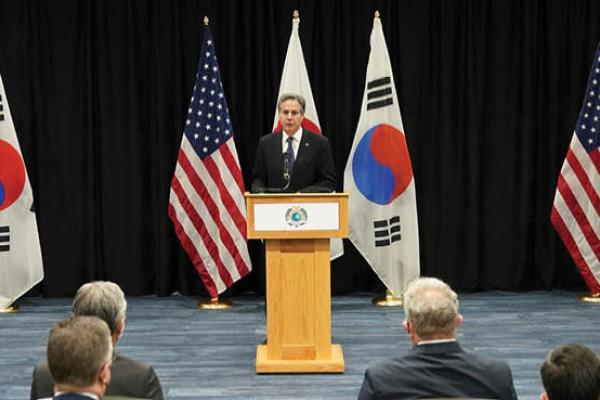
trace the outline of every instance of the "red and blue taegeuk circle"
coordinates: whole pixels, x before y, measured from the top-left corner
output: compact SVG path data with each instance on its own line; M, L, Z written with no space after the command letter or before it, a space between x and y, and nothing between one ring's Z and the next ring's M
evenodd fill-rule
M23 191L26 180L26 173L23 160L19 152L8 142L0 140L0 211L4 210L14 203L19 197Z
M404 134L393 126L386 124L379 124L369 129L362 137L355 150L352 161L352 170L356 188L370 201L380 205L389 204L406 190L412 180L413 174L410 158Z

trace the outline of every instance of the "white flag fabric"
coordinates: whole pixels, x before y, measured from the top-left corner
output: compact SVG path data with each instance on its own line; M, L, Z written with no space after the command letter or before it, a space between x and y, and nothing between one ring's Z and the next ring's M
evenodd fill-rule
M43 279L43 267L35 212L33 210L33 194L14 127L3 83L0 75L0 309L6 308L36 284Z
M350 193L349 206L349 238L393 295L401 295L409 283L420 275L418 228L415 186L410 157L405 137L391 65L380 19L375 17L370 40L371 50L368 63L361 112L352 147L344 174L344 190Z
M294 17L293 22L292 31L290 37L279 90L278 99L285 93L293 93L298 94L304 97L306 102L304 117L302 124L302 128L318 134L322 134L315 104L308 75L302 50L299 34L299 25L300 21L299 17ZM342 238L331 239L330 256L332 260L339 257L344 254ZM276 106L273 127L273 133L282 129L277 108Z

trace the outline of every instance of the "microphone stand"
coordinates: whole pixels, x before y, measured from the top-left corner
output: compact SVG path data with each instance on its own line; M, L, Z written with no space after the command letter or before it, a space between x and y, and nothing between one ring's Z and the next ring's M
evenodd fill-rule
M283 176L285 183L284 187L280 190L285 191L289 188L289 187L291 183L290 168L290 158L288 153L286 152L287 153L283 153L283 161L284 169Z
M275 188L267 187L264 188L264 193L285 193L290 186L291 182L290 169L290 164L289 155L287 152L282 154L283 160L284 169L283 174L283 178L285 183L283 187L279 188Z

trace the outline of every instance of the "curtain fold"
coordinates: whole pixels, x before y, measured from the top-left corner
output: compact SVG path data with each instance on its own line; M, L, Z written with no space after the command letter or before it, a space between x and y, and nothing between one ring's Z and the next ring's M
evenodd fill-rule
M343 174L359 115L374 10L380 11L390 55L415 176L419 217L422 275L440 277L459 290L580 288L583 282L548 220L556 183L580 107L594 51L600 38L600 3L596 1L461 0L449 2L431 0L239 1L230 0L180 1L65 0L52 2L0 0L0 69L35 196L46 278L37 290L47 296L70 295L87 280L106 279L119 283L129 295L182 293L188 295L206 293L175 236L167 214L168 195L200 51L202 20L207 14L216 43L222 81L230 109L238 154L247 187L259 137L269 132L294 9L301 11L300 36L322 128L332 145L341 191ZM383 289L374 274L348 241L345 255L332 263L332 290L334 294ZM262 279L254 273L234 286L230 292L264 291ZM260 243L250 243L253 263L262 262Z

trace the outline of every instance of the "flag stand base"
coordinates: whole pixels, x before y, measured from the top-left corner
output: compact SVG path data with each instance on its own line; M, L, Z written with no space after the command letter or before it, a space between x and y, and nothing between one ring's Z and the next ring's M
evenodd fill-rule
M403 300L402 296L398 297L393 295L389 290L386 290L386 294L383 296L377 297L372 300L372 304L378 307L399 307L403 306Z
M196 308L203 310L223 310L231 308L234 304L232 302L226 299L219 299L217 296L208 300L200 300L197 304Z
M15 313L19 311L19 307L20 306L12 304L14 305L7 306L6 308L2 309L0 309L0 313Z
M593 303L600 304L600 293L580 293L578 297L581 302L584 303Z

